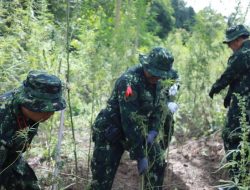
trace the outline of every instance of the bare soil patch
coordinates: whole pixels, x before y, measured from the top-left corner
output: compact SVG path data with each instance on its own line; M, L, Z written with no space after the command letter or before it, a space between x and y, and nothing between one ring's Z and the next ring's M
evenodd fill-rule
M219 184L219 179L227 179L227 174L223 170L216 172L219 167L224 154L223 144L219 134L214 134L205 138L204 137L197 140L189 140L182 144L172 144L169 149L169 158L165 158L168 162L168 166L165 171L164 190L215 190L214 186ZM112 190L139 190L140 178L137 171L137 165L135 161L131 161L127 152L125 152L123 156L115 178ZM73 173L74 169L74 164L73 160L68 160L66 166L64 166L60 172L59 181L64 184L64 188L61 189L75 190L86 189L87 184L91 174L88 174L86 164L87 166L87 160L80 160L81 164L78 169L78 181L81 185L75 186L75 178ZM41 182L42 189L51 189L52 172L49 168L46 163L36 158L31 158L29 161ZM63 160L68 159L67 156L63 156Z

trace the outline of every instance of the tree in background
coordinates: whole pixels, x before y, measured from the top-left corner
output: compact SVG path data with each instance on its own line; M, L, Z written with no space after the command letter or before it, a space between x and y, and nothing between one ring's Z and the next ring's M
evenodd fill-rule
M191 31L191 27L195 24L195 13L193 8L191 7L186 7L186 3L182 0L171 0L171 3L174 10L174 15L173 15L175 19L175 27L178 28L182 28L188 30L186 31Z
M207 89L212 80L211 80L225 65L226 56L228 53L221 42L223 38L226 25L221 15L217 14L210 9L206 9L198 13L195 17L195 24L191 29L191 33L182 29L176 29L168 38L166 42L166 46L169 46L173 53L176 59L174 65L180 71L181 81L181 89L179 102L181 103L181 108L179 112L179 120L177 120L180 129L175 131L177 133L183 131L188 136L188 134L193 135L197 137L209 133L219 127L214 125L221 124L223 123L223 115L224 111L222 107L217 109L219 114L215 116L211 111L211 103L209 104L209 98L207 95Z
M100 1L88 0L70 0L69 36L70 50L70 81L67 85L71 90L73 119L76 127L76 142L79 152L78 158L85 162L88 152L84 145L89 139L88 135L93 118L104 105L111 92L111 88L116 78L130 66L138 63L138 54L146 52L154 46L164 46L173 52L175 59L174 66L180 72L181 82L181 90L179 100L181 108L177 116L175 134L183 133L185 137L196 137L211 133L222 125L225 111L222 107L221 98L215 99L213 105L208 101L207 87L211 86L212 79L219 75L225 66L227 58L230 52L224 48L221 43L227 23L222 16L209 9L205 9L197 14L181 0L142 0L138 1L128 0L104 0ZM60 76L65 81L67 67L66 60L66 2L62 0L57 1L47 0L18 0L14 1L0 1L0 78L1 82L0 92L6 91L17 85L25 76L30 69L43 69ZM41 146L35 147L28 153L37 156L50 163L49 167L53 167L54 148L56 144L56 135L58 123L58 116L55 116L48 128L41 128L39 136L36 140L46 147L45 151ZM61 164L61 169L68 170L73 159L72 142L72 136L70 132L70 121L66 116L64 137L61 151L65 158ZM48 186L53 183L49 173L41 170L40 173L44 180L42 184ZM72 179L59 182L63 186ZM73 175L74 171L68 171ZM65 115L69 114L67 109Z
M149 9L149 15L147 23L148 29L149 32L153 32L153 33L161 38L165 38L172 29L173 29L174 25L174 16L173 18L174 11L171 5L171 4L170 0L164 0L166 1L160 0L153 0L150 5Z

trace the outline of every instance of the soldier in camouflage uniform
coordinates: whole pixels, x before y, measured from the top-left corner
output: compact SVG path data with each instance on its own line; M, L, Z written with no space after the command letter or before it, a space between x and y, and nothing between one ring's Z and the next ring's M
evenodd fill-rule
M0 128L0 190L40 190L36 176L34 172L22 156L22 154L29 146L33 138L37 133L39 122L43 122L51 117L55 111L61 110L66 107L65 101L62 97L62 88L60 79L53 75L50 75L43 71L30 71L26 79L20 87L4 94L0 96L0 121L1 119Z
M234 150L240 147L240 143L242 140L241 128L240 123L240 119L242 116L241 109L239 106L239 99L237 98L237 94L246 101L246 120L249 126L250 106L250 48L249 31L242 25L239 25L228 28L226 32L226 38L224 41L233 51L233 53L228 60L228 64L226 69L219 79L214 83L209 93L209 97L213 98L214 94L220 93L219 92L228 86L228 92L224 100L224 106L229 108L227 115L227 121L222 135L224 142L225 151L228 152L231 150ZM238 168L234 168L230 170L232 177L239 174ZM232 161L233 157L232 154L227 157L227 161ZM250 144L250 132L247 139ZM240 160L240 154L235 158Z
M162 189L164 175L164 171L166 166L164 154L173 131L173 120L172 115L178 106L175 102L169 102L171 98L176 94L172 93L178 89L175 83L178 77L177 72L171 68L174 60L170 52L164 48L160 47L156 47L147 55L139 55L140 64L130 68L123 74L117 80L111 96L107 103L106 108L101 111L97 117L93 126L93 140L95 144L91 166L92 172L92 181L90 187L93 190L110 190L112 186L113 180L119 164L121 157L125 150L129 151L131 159L137 161L138 171L140 175L145 174L145 189ZM171 92L171 94L168 94L170 86ZM159 79L169 79L163 81Z

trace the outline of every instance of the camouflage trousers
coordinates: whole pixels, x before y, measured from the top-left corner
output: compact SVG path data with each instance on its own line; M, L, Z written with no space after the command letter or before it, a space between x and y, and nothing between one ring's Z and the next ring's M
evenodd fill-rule
M230 152L237 149L241 149L242 136L242 132L240 122L240 118L241 116L239 108L235 106L235 107L230 108L227 114L227 121L225 127L223 131L222 136L224 143L224 147L227 157L227 161L230 162L235 161L239 163L240 163L242 159L242 155L238 150L236 153L236 151L232 154L227 154ZM239 174L239 166L235 165L237 166L231 166L229 169L230 175L232 178L237 175ZM244 157L247 159L249 156L250 152L249 148L247 148L249 149L244 151ZM248 147L250 147L250 132L247 139L248 143ZM249 125L249 117L247 114L246 122L247 120L247 125ZM250 160L248 160L247 167L250 168ZM249 170L248 173L250 172Z
M92 181L89 189L94 190L110 190L112 187L113 181L122 156L125 150L121 142L119 142L113 145L107 144L109 143L102 141L104 142L95 142L95 145L91 165L92 177ZM155 143L150 147L148 148L149 170L145 175L145 180L144 189L153 190L161 190L163 184L165 167L166 167L164 156L164 151L161 149L159 144Z
M21 157L11 165L12 162L8 162L4 165L3 169L9 167L1 173L0 178L0 190L40 190L40 186L39 188L37 177L32 169L25 160Z

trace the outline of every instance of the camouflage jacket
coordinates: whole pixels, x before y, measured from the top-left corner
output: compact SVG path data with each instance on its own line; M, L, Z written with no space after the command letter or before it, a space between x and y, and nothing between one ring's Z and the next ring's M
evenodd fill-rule
M235 105L237 105L236 97L232 93L237 93L243 97L244 96L248 98L249 100L250 94L250 40L246 40L238 51L234 52L230 57L228 61L227 67L223 74L221 76L213 85L213 89L215 93L219 92L223 89L228 86L230 86L230 90L233 97L234 106Z
M31 142L33 138L37 133L38 124L32 121L25 118L21 112L19 103L15 99L15 94L19 90L14 90L4 94L0 96L0 121L1 119L0 128L0 141L1 153L0 157L3 159L5 156L5 160L0 160L0 164L5 165L5 161L9 163L15 160L22 152L26 151L26 149Z
M130 152L131 159L138 159L144 157L144 147L145 137L150 130L154 130L159 131L161 124L161 119L163 112L160 101L164 95L167 99L167 94L162 92L163 86L159 81L157 85L150 84L146 79L143 72L143 68L141 65L139 65L132 67L121 76L116 82L110 98L107 103L107 107L101 111L101 113L105 112L104 117L100 117L100 113L96 120L103 121L95 126L93 131L99 130L100 126L106 126L112 123L119 126L122 130ZM178 77L177 72L172 69L169 73L169 79L177 79ZM163 106L166 107L166 104Z

